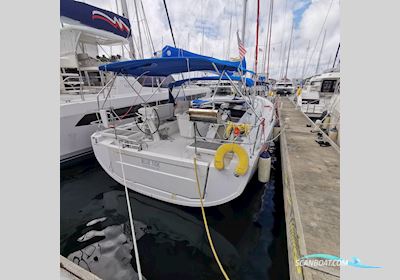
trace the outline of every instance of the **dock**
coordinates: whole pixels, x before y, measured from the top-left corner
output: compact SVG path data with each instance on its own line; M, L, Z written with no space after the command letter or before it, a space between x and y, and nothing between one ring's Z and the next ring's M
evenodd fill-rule
M340 151L333 141L331 146L321 146L316 141L317 133L311 132L313 123L288 97L280 97L278 111L281 129L280 142L285 213L290 279L300 280L305 279L324 279L331 280L340 278L340 267L328 266L296 266L296 260L305 255L314 254L328 254L340 257Z
M84 269L66 258L62 256L60 256L60 280L100 280L102 279L98 277L92 273Z

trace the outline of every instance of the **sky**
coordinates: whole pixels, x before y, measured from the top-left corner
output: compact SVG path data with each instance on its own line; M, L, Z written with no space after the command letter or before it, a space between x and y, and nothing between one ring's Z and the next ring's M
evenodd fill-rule
M287 78L296 78L307 77L316 73L317 64L325 30L326 36L320 59L319 72L331 67L340 41L340 11L339 0L273 0L273 13L270 66L270 78L281 79L285 74L292 23L293 27L292 43L287 74ZM194 52L222 59L238 58L237 31L242 35L243 6L244 0L166 0L169 14L177 46ZM161 50L164 45L173 45L163 0L136 0L138 7L142 1L148 26L155 50ZM247 51L246 58L248 68L254 70L256 35L257 0L248 0L247 9L246 28L244 44ZM137 20L134 5L134 0L126 0L135 43L138 47L138 21L142 34L143 50L145 58L152 55L151 43L145 31L144 15L139 8L139 21ZM264 54L267 35L268 14L271 0L260 0L259 39L258 73L264 72ZM121 13L121 0L81 0L83 2L116 12ZM231 37L229 41L229 32L231 25Z

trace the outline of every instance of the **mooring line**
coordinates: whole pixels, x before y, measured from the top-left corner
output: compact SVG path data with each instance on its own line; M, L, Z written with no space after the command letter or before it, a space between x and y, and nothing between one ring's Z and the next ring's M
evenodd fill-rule
M215 259L223 275L226 280L230 280L221 263L218 256L213 244L213 243L209 230L204 208L202 195L201 193L197 169L197 160L195 156L194 158L194 164L195 174L197 186L198 194L199 194L200 204L203 220L207 236L209 243L210 246Z
M125 174L123 164L121 151L121 147L122 143L120 142L118 146L120 161L122 172L123 180L125 191L126 200L128 211L131 229L134 247L134 250L136 263L138 275L139 280L142 280L141 266L140 263L138 248L137 247L136 236L134 228L134 224L131 207L130 200L129 201L128 187L127 189Z

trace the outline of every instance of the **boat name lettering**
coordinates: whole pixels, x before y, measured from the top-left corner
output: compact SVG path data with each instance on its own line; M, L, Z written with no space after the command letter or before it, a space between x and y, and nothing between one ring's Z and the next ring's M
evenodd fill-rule
M158 161L142 158L141 161L142 164L152 168L159 169L160 167L160 162Z

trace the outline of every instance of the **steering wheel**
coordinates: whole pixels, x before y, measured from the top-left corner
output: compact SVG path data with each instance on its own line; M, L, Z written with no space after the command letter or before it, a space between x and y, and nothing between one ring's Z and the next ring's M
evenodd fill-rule
M144 113L144 115L136 113L137 116L134 119L136 125L141 132L147 135L152 135L157 132L158 132L160 124L160 121L159 116L156 110L152 107L143 107L145 108ZM153 112L156 117L154 122L153 114ZM148 109L151 109L151 112L148 112Z

